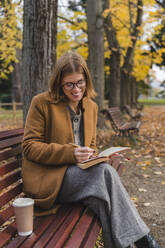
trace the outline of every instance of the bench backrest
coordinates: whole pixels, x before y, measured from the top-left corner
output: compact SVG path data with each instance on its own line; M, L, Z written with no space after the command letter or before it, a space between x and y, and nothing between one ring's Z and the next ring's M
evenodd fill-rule
M18 128L20 129L15 129L7 131L1 131L0 134L0 210L0 226L5 226L5 222L12 218L14 215L13 211L13 207L11 205L13 199L22 193L21 167L21 144L23 136L23 128Z
M126 121L119 107L113 107L106 109L102 111L104 113L102 114L107 114L109 118L114 129L114 130L119 131L117 130L126 123Z

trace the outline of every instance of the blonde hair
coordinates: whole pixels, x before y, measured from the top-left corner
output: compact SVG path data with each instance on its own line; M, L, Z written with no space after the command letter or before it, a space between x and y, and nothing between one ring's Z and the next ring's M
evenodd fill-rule
M81 73L84 75L86 82L86 90L84 96L86 96L90 98L94 98L96 96L96 92L94 90L90 73L86 63L82 56L75 52L71 51L69 51L59 58L55 65L54 69L49 82L49 90L51 94L51 95L54 99L56 103L66 98L64 94L61 86L63 78L68 75L76 72L77 73Z

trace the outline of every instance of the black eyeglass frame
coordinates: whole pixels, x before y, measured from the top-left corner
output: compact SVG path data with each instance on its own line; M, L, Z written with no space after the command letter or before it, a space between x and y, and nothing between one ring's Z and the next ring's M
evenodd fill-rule
M79 88L82 89L80 88L85 88L86 86L86 80L82 79L81 79L77 82L67 82L63 84L62 85L63 88L67 90L71 90L74 89L75 85ZM71 88L67 87L69 88L64 87L68 85L68 84L70 84ZM82 82L83 82L83 83L82 87L81 85L77 85Z

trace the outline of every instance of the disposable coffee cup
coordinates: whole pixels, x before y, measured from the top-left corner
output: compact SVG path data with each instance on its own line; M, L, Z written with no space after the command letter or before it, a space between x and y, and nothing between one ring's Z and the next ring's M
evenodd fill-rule
M30 198L16 198L18 199L14 200L13 205L16 218L16 222L18 234L21 236L26 236L32 234L33 230L33 214L34 204L34 200Z

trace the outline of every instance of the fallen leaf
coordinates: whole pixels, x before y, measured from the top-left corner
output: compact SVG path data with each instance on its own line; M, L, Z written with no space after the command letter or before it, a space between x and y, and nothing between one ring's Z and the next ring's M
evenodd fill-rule
M146 207L150 206L152 204L150 203L144 203L143 205Z
M131 197L131 199L134 203L138 202L138 199L135 197Z
M137 158L141 157L141 154L138 154L136 155L133 156Z
M164 185L165 185L165 181L162 181L161 184Z
M147 174L143 174L143 177L146 178L151 177Z
M159 157L158 157L153 158L157 161L155 162L161 163L161 162Z
M148 160L143 163L146 165L151 165L151 160Z
M155 171L154 174L159 175L161 175L163 173L159 171Z
M147 190L143 188L142 188L137 189L141 192L146 192Z
M145 158L151 158L151 155L147 155L145 156L143 157Z

